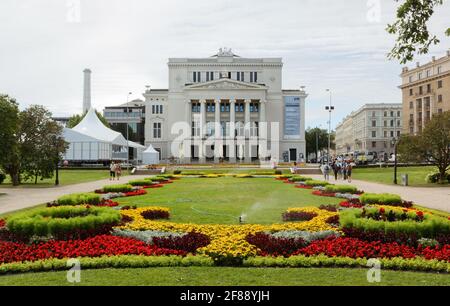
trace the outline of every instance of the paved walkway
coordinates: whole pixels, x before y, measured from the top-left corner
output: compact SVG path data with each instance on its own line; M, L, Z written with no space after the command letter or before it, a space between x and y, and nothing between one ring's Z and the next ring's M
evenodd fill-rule
M126 176L121 178L120 181L111 181L107 179L83 183L64 186L43 188L26 188L22 187L8 188L0 188L0 193L6 193L6 195L0 195L0 214L3 214L49 202L55 200L60 196L72 193L87 192L91 192L97 189L99 189L106 185L118 184L122 184L132 180L148 177L148 175L144 176L135 175L133 176Z
M412 201L416 204L425 207L450 212L450 187L410 187L390 185L358 180L353 180L351 184L366 192L375 193L391 193L400 195L405 200ZM341 180L335 181L334 177L330 177L330 183L337 184L350 184L346 181ZM323 180L324 179L322 175L307 175L311 178Z

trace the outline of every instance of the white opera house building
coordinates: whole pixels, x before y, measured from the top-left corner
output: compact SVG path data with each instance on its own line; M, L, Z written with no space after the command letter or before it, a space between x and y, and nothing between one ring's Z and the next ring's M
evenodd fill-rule
M152 145L160 154L160 160L176 159L184 163L227 162L252 162L273 160L282 161L302 161L305 157L305 100L307 95L304 89L282 90L282 72L283 64L281 58L244 58L236 55L229 49L221 49L216 55L206 58L171 58L168 63L169 75L169 89L147 89L144 94L145 101L140 101L145 107L145 146Z

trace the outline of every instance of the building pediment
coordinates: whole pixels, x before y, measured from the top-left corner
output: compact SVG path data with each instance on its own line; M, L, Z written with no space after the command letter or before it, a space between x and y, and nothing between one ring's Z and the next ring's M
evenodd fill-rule
M220 79L216 80L197 84L188 85L184 88L187 90L200 90L204 89L209 90L213 89L230 90L242 89L249 90L266 90L267 88L266 86L258 84L250 83L239 81L228 79Z

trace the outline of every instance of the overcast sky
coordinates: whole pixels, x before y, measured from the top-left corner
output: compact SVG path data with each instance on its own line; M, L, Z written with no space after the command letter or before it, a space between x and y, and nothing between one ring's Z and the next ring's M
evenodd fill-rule
M386 24L394 21L396 4L393 0L180 0L0 0L0 92L16 97L22 108L32 104L43 104L56 115L68 115L81 112L82 100L83 68L92 69L92 105L100 110L105 106L117 105L124 102L129 91L133 92L132 98L141 98L147 83L154 88L167 88L167 58L172 57L207 57L215 54L220 47L229 47L241 57L282 57L284 62L283 87L289 89L305 85L310 95L307 101L307 126L327 125L328 116L324 109L329 100L325 88L331 88L336 111L333 115L333 126L351 111L366 103L390 103L401 102L399 73L402 69L398 62L386 60L386 55L395 41L385 31ZM442 34L449 25L450 0L433 15L430 29L441 39L441 44L432 48L431 54L418 59L423 62L428 61L432 55L443 56L450 45L450 39Z

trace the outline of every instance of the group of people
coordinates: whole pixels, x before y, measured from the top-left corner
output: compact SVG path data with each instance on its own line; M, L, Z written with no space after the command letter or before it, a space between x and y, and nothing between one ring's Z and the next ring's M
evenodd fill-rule
M347 180L350 184L352 180L352 174L353 166L355 165L352 160L337 159L333 159L331 163L329 164L325 164L322 166L322 170L324 177L325 181L329 181L330 172L333 171L334 176L336 181L341 179L342 180Z
M115 179L119 180L122 173L121 163L115 163L113 160L110 165L110 180L115 180Z

